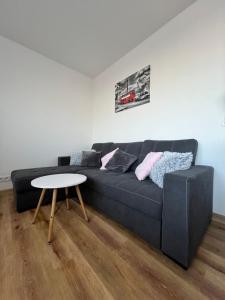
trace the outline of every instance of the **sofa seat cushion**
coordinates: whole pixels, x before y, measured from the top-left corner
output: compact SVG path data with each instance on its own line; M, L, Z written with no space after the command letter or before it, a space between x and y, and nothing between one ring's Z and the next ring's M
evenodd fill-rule
M162 190L155 185L151 180L147 179L142 181L138 181L134 173L130 172L123 174L109 171L105 171L94 169L86 169L80 171L80 173L86 175L88 179L82 188L85 188L85 185L99 193L108 197L114 200L122 203L127 206L158 220L161 220L162 204Z
M14 188L16 192L20 192L29 191L36 188L31 186L31 181L36 178L42 176L55 174L64 173L79 173L79 171L86 168L87 167L75 166L64 166L56 167L58 166L54 167L50 167L38 168L26 169L16 170L11 173L11 178Z

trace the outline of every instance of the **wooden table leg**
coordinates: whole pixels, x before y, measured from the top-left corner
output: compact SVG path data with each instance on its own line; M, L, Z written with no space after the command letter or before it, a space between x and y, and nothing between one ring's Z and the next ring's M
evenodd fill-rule
M68 187L65 188L66 200L66 208L69 210L70 209L68 195Z
M41 206L42 202L43 201L46 190L47 189L42 189L42 190L38 203L34 216L32 222L32 224L34 224L36 220L37 216Z
M57 189L55 189L53 190L52 203L51 212L49 226L48 239L48 243L50 243L52 239L52 232L53 228L54 216L56 203L57 195Z
M76 188L77 195L81 205L86 222L87 220L88 222L88 219L84 205L82 197L80 191L78 184L75 188Z

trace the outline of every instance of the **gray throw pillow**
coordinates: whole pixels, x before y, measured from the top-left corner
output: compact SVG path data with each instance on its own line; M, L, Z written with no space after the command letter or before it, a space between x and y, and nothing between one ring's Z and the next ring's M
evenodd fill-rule
M118 149L113 156L106 165L105 168L112 171L125 173L130 167L137 159L137 157L136 156L123 151L119 149Z
M190 168L192 163L193 158L193 154L190 152L182 153L165 151L162 156L161 159L156 162L153 166L150 173L150 177L154 183L155 183L161 188L163 188L163 184L164 174L167 173L173 172L179 170L185 170Z
M99 168L101 165L101 160L102 152L98 151L82 151L82 155L81 166L88 167L95 167Z

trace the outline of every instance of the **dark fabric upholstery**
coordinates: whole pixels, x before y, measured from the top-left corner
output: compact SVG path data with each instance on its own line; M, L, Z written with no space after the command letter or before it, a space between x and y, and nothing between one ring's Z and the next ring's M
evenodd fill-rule
M96 209L102 212L109 217L118 222L135 233L156 248L160 249L161 237L161 221L150 217L148 215L144 214L137 210L130 207L123 203L114 200L110 198L107 195L97 192L85 184L81 186L81 191L85 202L91 205Z
M146 140L143 142L119 143L97 143L93 144L92 149L95 149L97 151L101 151L103 156L114 149L119 148L126 152L137 156L138 160L131 166L131 170L135 170L138 164L141 163L147 154L152 151L163 151L186 152L193 152L193 165L194 165L196 157L198 144L197 140L193 139L186 139L184 140L174 140L166 141ZM70 157L65 157L59 158L59 165L64 165L69 164L68 159L69 161Z
M86 167L93 167L100 168L101 166L101 160L102 152L100 151L82 151L82 155L81 166Z
M129 143L114 143L112 147L113 150L117 148L118 148L128 153L136 156L137 158L139 155L141 150L142 144L144 142L131 142ZM135 170L138 164L138 162L134 162L131 167L131 170Z
M58 157L58 166L65 166L70 164L70 156L60 156L62 157Z
M102 152L102 156L103 156L114 149L111 148L113 147L113 143L111 142L107 142L109 143L94 143L92 147L92 149L97 150L95 151L100 151Z
M128 170L131 166L137 159L137 156L134 155L121 150L122 149L118 149L113 156L106 165L105 168L108 170L114 171L115 172L124 173L128 171Z
M204 166L195 166L187 170L174 172L166 174L164 178L163 206L162 219L162 251L185 267L188 267L195 253L203 235L211 219L212 215L213 180L213 168Z
M59 167L52 167L38 168L28 169L16 170L11 173L11 178L13 185L14 189L18 192L21 192L33 189L35 189L35 188L31 186L31 180L32 180L38 177L47 175L63 173L79 173L79 171L87 167L69 166L61 166Z
M16 202L16 210L19 212L23 212L37 207L38 201L41 193L41 189L34 189L30 190L21 192L16 192L14 189L14 195ZM52 190L47 190L45 194L45 196L42 205L45 205L51 203L52 199ZM58 189L57 197L57 201L65 200L65 189Z
M198 143L195 139L188 139L186 140L176 140L166 141L146 140L143 142L139 157L139 162L142 162L146 155L150 152L162 152L166 151L177 152L192 152L193 154L193 160L192 164L194 165L196 156Z
M81 170L80 173L86 175L88 179L86 185L97 192L115 201L120 202L129 207L134 209L155 219L159 220L161 219L162 203L162 190L155 185L151 180L147 179L141 182L137 180L135 175L132 171L124 174L120 174L113 172L109 171L105 171L94 169L87 169L85 170Z

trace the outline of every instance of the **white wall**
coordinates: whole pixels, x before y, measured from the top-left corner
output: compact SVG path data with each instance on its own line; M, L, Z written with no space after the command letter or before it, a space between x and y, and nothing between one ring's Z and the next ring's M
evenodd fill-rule
M225 127L221 127L225 114L225 0L199 0L142 43L95 79L94 84L95 97L94 110L93 141L135 141L147 139L167 139L196 138L199 142L197 163L212 165L215 169L214 211L225 215ZM114 113L114 84L148 64L151 64L151 102L147 104L118 113Z
M225 215L225 127L221 127L225 113L225 0L199 0L198 1L113 65L94 80L94 99L90 97L92 81L82 75L15 43L4 38L0 37L0 176L9 175L13 169L55 165L58 155L68 154L77 149L88 148L92 141L135 141L147 139L165 139L196 138L199 142L199 147L197 163L213 165L215 169L214 211ZM151 103L118 113L114 113L114 86L116 82L123 79L148 64L151 64ZM92 107L94 103L94 123L92 128Z
M80 74L42 56L18 44L4 38L0 37L0 176L9 175L12 170L22 168L56 165L58 155L70 154L73 150L90 147L92 121L90 91L91 87L91 80Z

